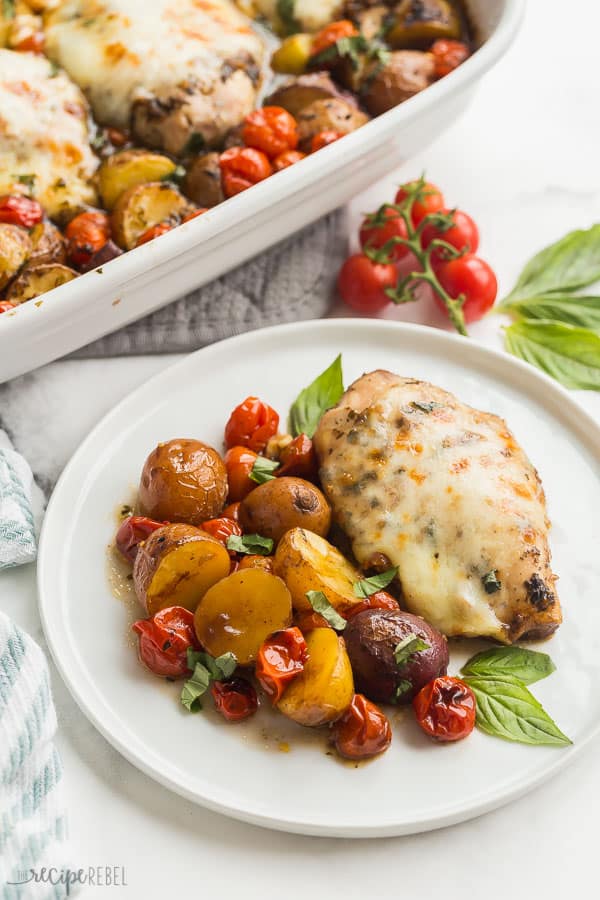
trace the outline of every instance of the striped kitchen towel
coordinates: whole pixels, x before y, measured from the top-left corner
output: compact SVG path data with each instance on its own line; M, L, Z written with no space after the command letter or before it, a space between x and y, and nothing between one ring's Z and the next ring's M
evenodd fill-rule
M0 431L0 569L7 567L20 565L34 560L36 555L36 540L34 520L32 509L32 494L34 483L31 469L23 457L12 448L5 433Z

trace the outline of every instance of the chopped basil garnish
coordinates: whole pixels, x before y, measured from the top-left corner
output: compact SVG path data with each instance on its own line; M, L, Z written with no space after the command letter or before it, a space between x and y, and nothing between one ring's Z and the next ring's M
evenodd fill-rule
M302 31L302 29L295 17L295 4L296 0L277 0L277 13L287 34L293 34Z
M340 399L344 391L341 354L334 361L334 362L315 379L310 385L300 392L289 412L289 428L295 438L304 432L309 438L313 437L320 419L324 412L334 406Z
M347 624L346 620L338 613L330 603L324 593L320 591L307 591L306 596L313 610L321 615L335 630L340 631L344 630Z
M198 712L202 707L201 698L208 688L211 680L210 674L207 668L199 662L196 664L191 678L184 683L181 694L181 703L191 712Z
M410 406L415 409L427 414L431 412L436 408L440 408L441 404L434 402L411 401Z
M388 586L396 576L398 569L396 566L381 573L371 577L363 579L354 583L353 590L356 597L363 598L367 598Z
M2 7L3 15L6 20L9 20L15 17L15 0L2 0Z
M274 543L273 538L264 537L258 534L248 534L243 536L235 535L231 535L227 541L227 549L243 554L258 555L269 555L273 549Z
M396 702L404 696L408 691L412 689L413 685L411 681L406 679L403 679L398 682L395 692L394 699Z
M497 570L492 570L485 574L482 578L483 587L487 594L491 594L500 590L502 585L497 576Z
M258 484L264 483L275 478L274 471L281 466L279 462L264 457L258 456L249 475L250 479Z
M202 708L201 698L210 685L211 681L223 680L229 678L235 671L237 664L235 655L229 652L215 658L203 651L197 651L192 648L187 649L187 660L188 668L193 671L192 677L184 683L181 694L181 703L191 712L196 712Z
M369 43L363 35L357 35L342 38L311 58L311 64L318 67L329 62L344 58L349 60L353 69L357 70L360 65L360 54L369 51L370 47Z
M27 186L30 190L34 188L36 179L36 174L20 174L13 177L20 183Z
M465 675L502 677L507 674L518 679L527 685L547 677L555 671L555 666L548 654L515 646L504 646L491 648L476 654L467 661L460 672Z
M206 146L206 142L202 133L198 132L193 132L187 142L183 150L183 155L198 153L204 150Z
M415 654L429 648L430 644L425 641L415 634L410 634L397 644L394 650L394 655L396 663L399 668L407 664Z

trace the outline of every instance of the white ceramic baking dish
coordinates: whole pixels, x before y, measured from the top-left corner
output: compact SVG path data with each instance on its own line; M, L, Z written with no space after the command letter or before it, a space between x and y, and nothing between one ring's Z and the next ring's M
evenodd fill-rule
M458 69L413 98L291 168L281 172L167 234L110 262L104 268L92 271L2 316L0 322L0 381L4 381L49 362L163 306L229 270L340 205L423 148L453 122L470 99L484 73L496 63L516 36L526 0L470 0L468 8L482 46Z

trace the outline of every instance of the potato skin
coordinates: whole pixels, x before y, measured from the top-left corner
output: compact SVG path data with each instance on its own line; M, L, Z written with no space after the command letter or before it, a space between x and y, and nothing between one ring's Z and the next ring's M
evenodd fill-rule
M220 514L225 504L228 488L225 464L215 449L199 441L191 439L174 439L157 446L149 455L142 470L138 496L142 513L160 521L179 522L197 525Z
M42 221L33 227L30 232L30 236L32 244L32 250L27 262L28 267L51 263L65 264L66 260L66 243L64 237L55 225L48 221Z
M25 229L16 225L1 223L0 228L0 289L2 289L18 271L28 258L32 249L32 244L29 234Z
M47 263L41 265L26 267L10 286L6 294L6 299L16 304L20 304L39 296L76 278L78 273L67 266L57 263Z
M278 542L288 530L298 527L302 527L319 535L327 535L331 522L331 510L322 492L314 485L306 480L294 477L283 476L263 483L248 494L241 503L239 511L240 523L245 532L261 534Z
M331 130L344 134L350 133L366 123L369 117L364 113L344 100L336 98L328 98L315 101L303 108L297 117L300 149L304 151L309 151L312 138L322 131Z
M380 70L366 70L362 95L364 103L370 114L376 116L381 114L403 102L430 85L435 79L435 66L432 54L414 50L403 50L392 53L387 64Z
M98 172L99 191L105 208L111 210L121 195L127 190L137 185L150 182L156 182L166 178L175 171L175 163L168 157L145 150L131 149L115 153L103 161Z
M171 219L177 224L180 218L193 211L193 207L174 186L167 182L150 182L136 185L124 191L117 200L111 214L111 228L115 242L123 249L133 249L141 235L150 227Z
M366 610L351 618L344 632L344 636L356 683L356 689L373 701L386 702L409 703L422 687L434 678L446 673L449 658L447 643L443 635L421 618L404 611ZM410 634L414 634L429 644L429 648L418 653L403 666L398 667L393 653L397 644ZM396 690L400 682L405 680L413 686L396 699Z
M221 184L221 174L219 164L220 153L212 152L197 157L188 165L186 175L183 182L182 189L185 195L201 208L211 208L217 205L225 199Z
M284 108L296 118L308 106L317 100L336 98L342 100L356 108L356 100L353 95L340 89L327 72L312 72L296 77L281 85L265 102L266 104L280 106Z

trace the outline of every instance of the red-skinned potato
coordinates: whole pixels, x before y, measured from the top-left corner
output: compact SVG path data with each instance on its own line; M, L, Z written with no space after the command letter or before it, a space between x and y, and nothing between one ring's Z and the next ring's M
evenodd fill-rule
M242 501L239 509L240 524L246 533L257 533L278 542L286 532L294 528L302 527L318 535L327 535L331 522L331 510L322 492L313 484L303 479L290 476L285 476L267 481L251 491Z

